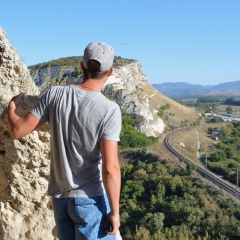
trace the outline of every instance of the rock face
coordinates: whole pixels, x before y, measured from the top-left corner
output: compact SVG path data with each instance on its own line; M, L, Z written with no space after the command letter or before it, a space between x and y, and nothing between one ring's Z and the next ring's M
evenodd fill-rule
M147 136L158 137L164 130L165 124L161 118L157 114L156 109L151 109L149 105L149 99L158 92L156 90L155 93L149 95L149 92L144 92L143 89L145 85L148 85L146 77L142 70L141 62L135 61L126 65L115 69L113 75L109 78L104 87L104 93L107 95L109 91L113 90L114 94L113 99L118 102L122 110L128 114L140 120L136 126L137 130Z
M28 95L38 96L38 89L32 79L26 66L23 64L16 51L10 44L6 34L2 28L0 28L0 112L1 116L0 123L0 210L0 239L9 240L32 239L57 239L54 227L54 222L53 213L51 209L51 200L46 193L48 181L49 169L49 134L47 126L32 133L20 140L12 140L8 129L6 108L11 98L21 92L25 92L27 96L24 97L20 103L17 110L20 115L24 115L38 102L38 97L32 97Z

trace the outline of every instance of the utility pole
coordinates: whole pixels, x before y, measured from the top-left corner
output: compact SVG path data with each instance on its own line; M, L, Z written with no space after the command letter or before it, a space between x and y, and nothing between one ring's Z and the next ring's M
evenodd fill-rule
M238 163L236 168L232 169L237 171L235 172L233 171L228 174L236 174L237 178L236 181L236 186L238 191L238 185L239 187L238 183L239 179L239 171L240 167L239 169L240 164Z
M205 157L206 163L205 164L206 170L207 168L207 154L206 152Z
M184 154L184 150L185 146L184 142L180 142L180 146L182 147L182 157Z
M171 133L172 137L172 148L174 145L174 125L171 125L172 131L172 135Z
M205 164L206 166L206 170L208 167L208 163L207 165L208 158L207 154L208 156L208 153L212 153L210 152L212 148L212 146L209 146L205 154L205 158L206 162ZM211 157L211 154L210 155Z
M240 164L238 164L237 167L237 191L238 189L238 185L239 173L238 174L239 169L240 168L238 168Z

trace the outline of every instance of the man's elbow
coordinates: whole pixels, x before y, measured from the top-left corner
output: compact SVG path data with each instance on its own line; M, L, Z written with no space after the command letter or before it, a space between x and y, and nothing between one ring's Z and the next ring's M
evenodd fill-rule
M21 130L20 130L16 128L17 129L11 129L11 132L10 130L12 138L15 139L19 139L25 136L25 134L24 136L21 132Z
M119 164L117 164L115 165L110 167L106 167L104 170L105 174L107 175L111 175L115 176L116 174L120 174L120 168Z

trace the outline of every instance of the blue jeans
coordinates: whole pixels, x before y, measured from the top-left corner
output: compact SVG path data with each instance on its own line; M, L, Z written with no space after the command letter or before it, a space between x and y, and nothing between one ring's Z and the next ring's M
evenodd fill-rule
M108 240L114 240L117 238L113 235L108 235L104 227L104 223L107 216L110 210L108 201L106 195L90 198L52 198L54 214L58 236L60 240L95 240L99 239Z

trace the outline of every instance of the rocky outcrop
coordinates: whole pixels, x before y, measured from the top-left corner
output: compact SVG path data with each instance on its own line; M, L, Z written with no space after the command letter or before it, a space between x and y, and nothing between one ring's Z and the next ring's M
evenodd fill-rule
M49 172L49 134L47 126L36 131L19 140L12 140L8 129L6 109L11 97L25 91L26 95L22 100L19 105L17 110L19 115L24 115L37 103L39 91L31 77L27 68L19 57L16 51L10 44L7 35L1 27L0 29L0 112L1 116L0 123L0 214L0 239L9 240L30 239L34 240L39 239L57 239L54 227L54 221L51 203L51 199L46 194ZM29 96L34 95L34 97Z
M158 92L156 91L152 94L143 91L144 85L148 85L146 77L142 70L141 62L135 61L122 66L115 69L113 75L109 78L104 87L104 92L107 96L111 90L113 93L113 99L118 102L122 110L133 117L138 119L136 126L135 126L139 131L147 136L157 137L161 133L164 131L164 127L165 125L163 121L157 114L157 109L151 109L149 105L149 99Z

